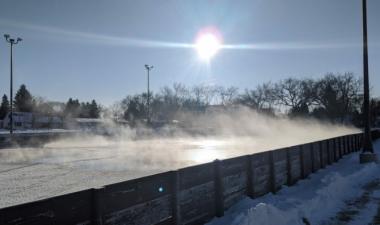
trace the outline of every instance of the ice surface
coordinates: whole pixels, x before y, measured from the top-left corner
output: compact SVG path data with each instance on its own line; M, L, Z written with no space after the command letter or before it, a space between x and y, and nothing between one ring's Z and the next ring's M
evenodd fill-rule
M288 132L279 129L280 136L272 130L261 133L256 128L255 132L249 132L244 136L241 132L237 135L211 136L202 137L186 136L182 135L176 138L163 136L146 139L133 139L129 133L125 131L119 138L111 140L100 136L85 136L80 135L56 141L41 148L17 148L0 150L0 208L63 194L104 185L189 166L226 158L294 145L327 138L348 133L352 133L352 129L329 127L316 128L306 133L300 124L297 129L290 127Z

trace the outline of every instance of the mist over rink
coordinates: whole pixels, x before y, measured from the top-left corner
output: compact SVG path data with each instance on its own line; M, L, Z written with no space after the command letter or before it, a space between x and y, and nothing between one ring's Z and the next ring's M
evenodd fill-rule
M83 134L72 138L62 139L48 144L40 148L16 148L0 150L0 207L4 207L104 185L189 166L204 163L217 159L221 159L299 144L346 134L357 132L357 130L349 127L318 123L311 120L293 120L269 117L250 111L245 110L229 114L217 114L194 118L189 117L193 127L197 127L201 130L206 131L211 134L194 135L184 129L176 129L169 132L162 132L147 138L139 138L135 129L124 129L118 130L118 135L111 138L100 136ZM214 131L209 131L211 126Z

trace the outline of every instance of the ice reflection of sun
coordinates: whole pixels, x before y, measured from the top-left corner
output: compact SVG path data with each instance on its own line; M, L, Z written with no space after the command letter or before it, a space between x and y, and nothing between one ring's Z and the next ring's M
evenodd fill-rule
M200 140L193 143L198 146L198 148L193 150L192 154L191 152L191 157L195 162L200 163L204 163L212 161L216 159L220 159L225 157L224 156L222 149L218 149L224 145L224 141L210 139L206 139L204 140Z

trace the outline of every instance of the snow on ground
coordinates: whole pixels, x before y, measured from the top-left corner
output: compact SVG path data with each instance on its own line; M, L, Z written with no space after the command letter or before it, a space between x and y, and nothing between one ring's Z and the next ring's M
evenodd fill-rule
M299 181L296 185L289 187L284 186L276 195L269 194L257 199L253 199L245 198L226 212L224 217L214 219L207 225L305 225L306 220L313 225L347 224L352 225L359 225L370 224L377 212L380 194L379 189L373 192L366 203L357 214L345 222L335 220L336 215L348 207L348 202L353 199L359 199L365 191L364 186L371 182L377 181L379 184L380 174L380 165L374 163L370 164L362 165L358 163L359 157L359 153L355 153L346 156L337 163L320 170L316 173L310 175L308 179ZM374 143L377 152L380 153L380 139Z
M372 199L365 207L361 208L361 209L356 217L346 223L348 225L354 225L373 224L373 218L378 214L380 199L380 190L378 190L374 192L371 197ZM333 221L332 225L334 223Z

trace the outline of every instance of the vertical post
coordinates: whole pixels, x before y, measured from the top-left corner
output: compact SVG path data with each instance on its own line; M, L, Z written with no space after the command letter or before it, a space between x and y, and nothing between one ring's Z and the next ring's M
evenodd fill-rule
M327 155L328 155L327 160L327 164L330 165L331 165L333 160L332 159L332 153L330 147L330 143L331 139L329 139L324 142L327 144L325 144Z
M215 204L216 216L218 217L222 217L224 214L224 206L223 187L221 171L221 164L220 160L216 159L214 162L214 177L215 197Z
M368 46L367 25L367 2L366 0L362 0L363 25L363 59L364 89L364 123L365 127L364 131L363 150L363 152L372 152L373 154L373 149L370 131L370 115L369 94L369 85L368 64Z
M306 178L306 175L304 161L304 151L303 146L305 145L299 145L299 150L300 160L301 176L302 179Z
M341 159L343 154L343 149L344 145L343 147L342 137L340 137L338 138L339 152L339 159Z
M353 135L351 135L349 136L350 142L350 152L354 152L354 139Z
M4 36L6 40L6 42L10 43L10 106L11 110L10 115L10 133L12 139L13 129L13 45L15 45L19 43L22 39L18 37L17 39L11 38L10 35L6 34Z
M351 153L352 149L351 148L351 137L349 134L347 137L347 150L348 154Z
M102 187L100 188L96 188L92 189L93 191L92 198L93 196L92 203L93 208L92 213L92 224L97 225L103 225L103 216L102 218L103 208L102 204L103 200L103 197L105 189L106 188Z
M357 151L360 151L360 145L361 147L360 142L360 138L358 133L356 136L356 145Z
M145 67L147 71L147 93L148 91L147 96L147 123L149 124L151 119L150 118L150 70L153 69L153 66L147 65L146 63Z
M334 154L334 162L338 161L338 157L337 150L338 152L337 138L333 138L332 141L333 141L332 145L332 149Z
M319 152L320 164L320 168L324 168L325 167L325 163L323 162L324 154L323 149L324 151L323 145L323 141L319 141L318 143L319 147ZM327 162L326 163L327 165Z
M247 188L247 193L248 197L252 198L253 200L254 196L254 192L253 177L253 170L252 161L252 157L251 155L247 155Z
M292 171L291 158L290 149L292 148L287 148L286 150L286 154L287 170L287 185L290 186L293 184L292 177Z
M360 147L359 148L358 134L355 134L355 151L359 151Z
M315 162L314 147L312 143L308 144L309 146L311 159L312 169L311 168L312 172L313 173L314 173L316 169L314 168L316 167Z
M150 77L150 70L148 67L147 72L147 120L149 124L150 122L150 81L149 83Z
M364 137L363 139L364 133L362 133L359 138L360 142L360 146L363 146L363 141Z
M276 193L276 182L275 169L273 151L270 151L268 152L269 156L270 172L270 190L272 193Z
M342 155L344 155L342 156L346 155L346 148L347 150L346 145L346 136L342 136L342 140L343 150L342 149L343 153Z
M175 225L179 225L181 224L180 209L180 205L179 201L180 195L179 196L180 191L179 174L178 170L174 170L176 171L172 171L172 208L173 224Z
M10 55L10 111L11 109L10 116L10 133L12 136L13 132L13 41L11 41L10 44L11 44Z

